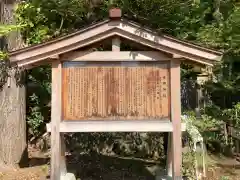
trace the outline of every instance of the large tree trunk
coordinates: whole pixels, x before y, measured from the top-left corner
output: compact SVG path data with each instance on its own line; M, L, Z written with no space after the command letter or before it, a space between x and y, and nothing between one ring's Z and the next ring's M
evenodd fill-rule
M24 77L22 75L24 72L15 67L8 67L7 72L9 77L5 77L6 82L0 89L0 164L13 167L23 166L26 165L27 160L28 156L27 157L26 124L26 95ZM0 0L0 10L1 14L0 19L1 23L6 24L10 24L14 23L13 15L13 11L16 1L10 0ZM7 36L7 42L9 50L13 50L22 47L19 32L14 32ZM5 78L2 75L1 78ZM3 62L0 66L2 66Z

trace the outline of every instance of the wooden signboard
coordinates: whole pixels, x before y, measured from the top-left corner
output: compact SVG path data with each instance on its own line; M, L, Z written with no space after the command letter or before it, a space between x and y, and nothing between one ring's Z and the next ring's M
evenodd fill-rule
M189 61L206 65L213 65L222 58L223 53L208 49L165 35L157 33L141 25L125 19L121 18L121 10L114 8L109 13L109 19L86 27L72 34L49 41L40 45L25 48L14 52L10 52L9 58L11 63L19 65L18 67L30 68L44 64L52 63L52 83L51 106L51 122L47 126L48 131L51 132L51 180L68 179L75 179L73 175L71 176L67 173L65 159L65 153L63 133L76 132L170 132L169 137L167 160L168 173L175 180L182 179L181 175L182 155L181 135L182 127L181 121L180 68L180 64L182 60ZM132 51L121 51L121 40L124 44L128 43ZM104 51L97 51L99 45L108 48L103 48ZM108 47L110 42L112 42L112 52ZM235 137L240 136L236 132Z
M169 66L169 62L86 62L64 62L63 64L62 77L63 81L62 85L63 89L63 120L110 120L117 119L125 120L129 119L133 120L154 119L170 119L170 97Z

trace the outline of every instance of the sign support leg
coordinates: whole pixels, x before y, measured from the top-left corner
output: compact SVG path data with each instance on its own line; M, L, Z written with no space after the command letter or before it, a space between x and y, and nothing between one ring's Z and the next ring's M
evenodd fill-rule
M181 170L182 166L182 142L181 135L182 137L181 130L181 96L180 89L181 85L180 78L180 60L176 60L174 58L171 62L170 76L171 96L171 120L173 128L172 137L172 153L173 169L172 174L173 180L181 180L182 178Z
M172 177L172 172L173 174L172 169L172 164L173 166L172 161L172 134L170 131L168 134L168 140L167 155L167 175L170 177Z

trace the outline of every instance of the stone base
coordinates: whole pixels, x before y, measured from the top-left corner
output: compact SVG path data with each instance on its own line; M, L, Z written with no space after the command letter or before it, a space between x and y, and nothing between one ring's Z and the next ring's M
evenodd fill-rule
M66 173L66 174L61 176L61 180L76 180L76 178L74 174L72 173Z
M172 180L172 177L165 175L167 176L157 176L156 175L155 180Z

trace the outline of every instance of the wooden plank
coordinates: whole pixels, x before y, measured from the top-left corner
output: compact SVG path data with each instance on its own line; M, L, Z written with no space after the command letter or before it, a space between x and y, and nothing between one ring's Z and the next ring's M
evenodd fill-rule
M181 86L180 81L180 61L178 60L172 60L171 63L170 75L171 91L171 119L173 126L172 146L174 148L172 149L173 155L173 175L172 175L174 180L178 180L181 179L182 158L182 154L181 125L181 99L180 90Z
M147 120L140 121L136 120L132 120L124 121L125 120L117 121L113 120L105 121L101 121L97 120L93 121L86 120L76 121L62 121L60 124L60 132L66 133L69 132L172 132L173 129L172 124L169 120L157 120L159 121L146 119ZM186 130L186 126L183 122L180 130L184 131ZM47 131L50 132L51 130L51 124L47 124Z
M225 144L228 145L228 134L227 123L225 123L223 124L224 128L224 132L225 140Z
M158 51L111 51L76 51L74 52L68 53L64 55L61 57L62 61L170 61L172 58Z
M170 131L168 134L168 142L167 146L168 144L167 151L167 164L166 162L167 168L166 166L167 170L167 175L171 177L173 173L173 164L172 160L173 156L172 149L172 134Z
M154 63L124 62L114 63L98 62L96 63L74 62L63 63L63 69L64 75L63 80L65 81L63 85L64 93L63 101L64 113L63 118L66 120L79 120L83 119L94 120L118 120L123 119L127 120L136 119L142 120L150 118L151 119L160 119L169 118L170 114L169 87L169 64L161 63Z
M61 159L61 144L60 133L61 113L61 67L61 62L59 60L52 62L52 90L51 111L51 180L58 180L60 179Z
M237 139L235 141L236 151L237 155L239 152L239 140Z

